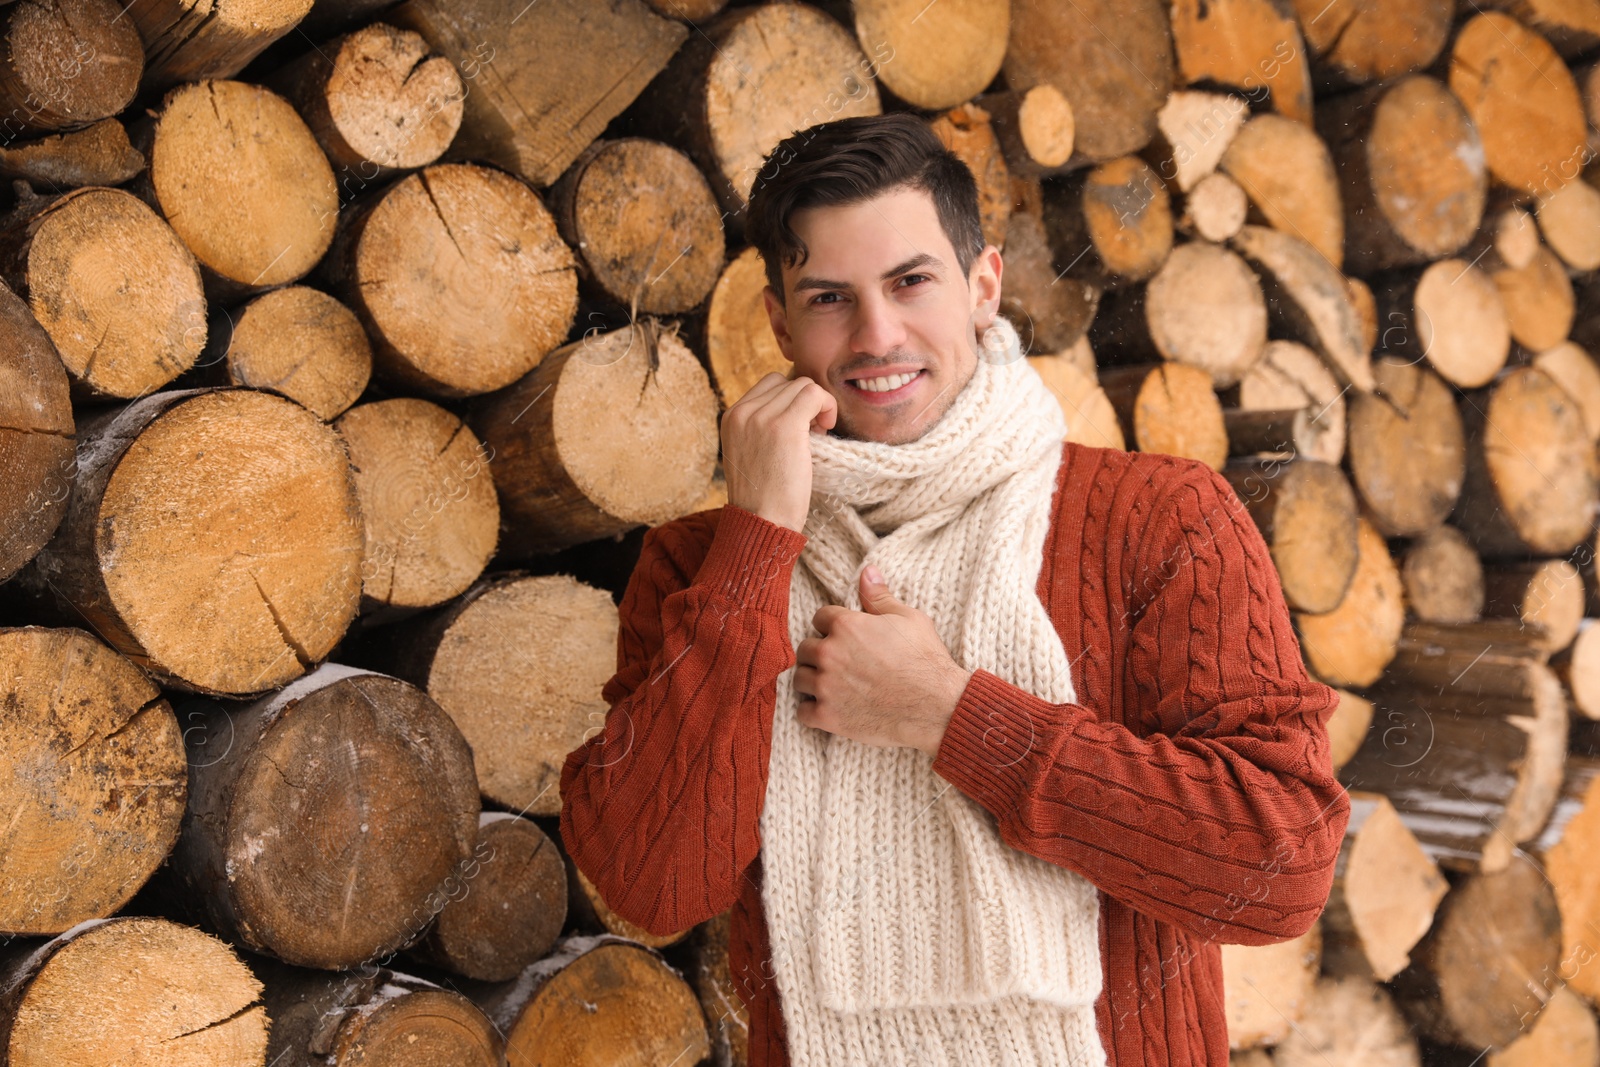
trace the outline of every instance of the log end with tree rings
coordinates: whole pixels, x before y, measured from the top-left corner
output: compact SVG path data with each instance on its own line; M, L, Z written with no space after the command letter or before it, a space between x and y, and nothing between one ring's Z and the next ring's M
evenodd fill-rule
M596 141L551 191L551 205L559 228L584 265L585 275L612 301L637 313L659 314L685 312L699 305L715 284L724 263L724 237L719 206L707 180L687 156L665 144L640 138Z
M422 940L409 951L418 958L465 977L487 981L508 981L552 949L559 937L568 914L567 872L557 845L532 820L494 811L480 815L475 869L470 868L461 895L447 902Z
M1273 112L1308 125L1312 117L1312 91L1310 65L1295 16L1289 5L1253 0L1176 0L1171 9L1171 24L1181 84L1207 83L1232 87L1247 93L1261 106L1269 95Z
M1072 156L1075 143L1075 119L1070 102L1064 94L1052 84L1044 83L1023 91L1017 105L1015 122L1018 140L1028 159L1041 169L1053 169L1066 165Z
M1408 609L1419 620L1437 623L1462 623L1474 621L1481 616L1485 595L1483 568L1477 554L1464 534L1454 526L1443 523L1410 542L1401 567Z
M0 1059L10 1067L94 1067L112 1063L134 1067L257 1067L266 1062L269 1019L261 1001L262 985L226 943L195 928L158 918L130 917L81 924L30 953L21 953L0 969L0 986L8 990L0 1002Z
M1586 617L1581 621L1576 635L1568 646L1552 658L1551 665L1557 672L1567 690L1575 710L1588 720L1600 720L1600 627L1594 626L1594 618Z
M1331 1064L1360 1064L1364 1067L1419 1067L1422 1062L1416 1038L1385 987L1368 979L1352 976L1318 978L1303 1016L1271 1053L1273 1067L1327 1067Z
M1262 216L1275 229L1296 235L1316 249L1335 270L1342 268L1344 252L1344 219L1338 179L1328 147L1307 123L1278 114L1262 114L1250 119L1231 141L1219 164L1222 170L1238 182Z
M1174 225L1169 194L1157 174L1142 160L1134 156L1124 156L1096 167L1086 178L1079 206L1093 248L1110 277L1121 282L1138 281L1155 275L1172 250ZM1057 258L1061 258L1066 249L1057 247Z
M206 304L199 265L172 228L134 195L119 189L89 188L69 192L0 235L0 242L21 256L20 278L35 316L51 336L70 377L84 395L102 399L126 399L146 395L165 386L194 364L206 342Z
M332 168L308 127L287 101L267 89L240 81L216 80L181 85L166 93L150 137L148 178L154 204L207 272L206 281L216 296L234 297L292 282L309 272L329 249L338 215L338 195Z
M1026 357L1059 401L1067 426L1066 440L1094 447L1122 450L1127 446L1115 410L1095 379L1060 354Z
M1293 341L1270 340L1264 346L1259 360L1240 378L1237 391L1238 409L1246 411L1297 411L1291 431L1295 457L1338 465L1346 453L1346 413L1345 390L1324 363L1306 346Z
M437 605L465 591L487 566L498 538L499 505L484 448L459 417L428 401L414 398L395 398L356 406L334 424L349 451L364 524L363 613L380 608L423 608Z
M1075 148L1091 161L1105 161L1143 149L1156 131L1156 116L1175 80L1168 5L1155 0L1077 0L1069 5L1035 1L1012 5L1009 43L1002 68L1006 82L1011 89L1025 89L1046 83L1056 85L1070 101L1075 117Z
M216 0L207 4L188 0L130 3L125 12L131 17L145 43L146 61L145 86L163 87L180 81L197 82L204 79L231 78L267 47L296 27L311 9L313 0Z
M1100 385L1117 415L1124 439L1141 451L1165 453L1195 459L1218 471L1227 460L1228 445L1221 407L1207 372L1182 364L1169 362L1111 367L1100 372Z
M727 264L713 289L709 304L706 327L707 361L722 410L735 403L766 374L774 372L787 375L792 365L783 355L771 328L763 297L763 288L768 284L762 259L755 247L748 247Z
M1440 377L1424 366L1383 355L1372 363L1378 387L1373 393L1355 396L1350 402L1347 452L1352 480L1366 507L1366 514L1386 537L1419 536L1442 524L1453 509L1462 490L1466 460L1464 427L1452 392Z
M1012 201L1011 175L987 111L973 103L964 103L932 119L930 126L943 145L967 165L977 184L980 221L984 242L998 247L1005 242Z
M1364 517L1358 517L1358 555L1356 568L1343 598L1335 609L1322 613L1294 612L1294 617L1308 665L1326 684L1363 687L1373 684L1394 657L1404 619L1403 585L1382 534Z
M109 0L62 0L56 3L28 3L9 8L0 22L0 37L5 43L5 59L0 76L0 111L7 113L8 133L20 127L33 131L76 128L120 113L134 100L144 68L144 46L131 19L122 19L122 5Z
M344 446L333 429L295 402L250 389L165 391L107 412L83 428L78 480L60 534L38 557L38 566L60 596L91 620L101 636L171 687L218 695L247 697L296 679L330 652L353 620L359 602L363 537L358 499Z
M1441 376L1464 390L1486 385L1505 366L1510 350L1510 332L1503 302L1491 277L1462 259L1450 258L1433 262L1418 276L1412 296L1413 325L1418 347L1406 355L1422 354Z
M1261 287L1254 273L1241 257L1223 246L1197 241L1176 246L1146 288L1145 315L1153 343L1164 358L1201 369L1210 376L1214 388L1232 386L1261 359L1267 336L1267 310Z
M75 429L68 376L52 340L18 295L0 285L0 469L7 473L0 481L0 583L10 578L48 543L64 517L76 474Z
M329 278L361 318L374 342L375 370L395 384L446 397L463 397L503 388L532 369L565 339L577 312L577 281L574 255L560 237L551 215L536 193L513 175L479 165L446 163L427 167L372 195L372 200L353 210L350 225L329 255Z
M1157 115L1160 138L1154 147L1162 177L1181 192L1190 193L1201 180L1215 172L1226 149L1249 116L1249 104L1240 97L1230 94L1179 89L1170 93Z
M640 524L654 525L690 512L706 494L715 466L718 441L717 401L703 366L670 328L650 319L623 329L587 336L552 353L533 373L478 405L470 419L494 457L494 479L501 498L501 549L515 559L617 534ZM619 406L618 397L634 398Z
M1520 267L1502 266L1491 273L1502 300L1513 341L1534 352L1541 352L1562 345L1574 325L1576 307L1573 283L1559 257L1540 244L1527 263Z
M1509 368L1486 393L1469 394L1463 413L1468 433L1468 465L1456 521L1482 554L1500 556L1530 553L1547 556L1564 555L1592 532L1595 503L1600 499L1600 465L1577 403L1554 379L1532 365Z
M0 808L10 813L0 841L6 860L0 867L0 934L55 935L85 920L107 917L122 907L162 862L176 840L187 793L187 771L179 725L167 700L145 674L84 630L31 627L0 630L0 706Z
M1600 899L1595 892L1596 875L1595 852L1600 843L1600 759L1575 753L1569 755L1559 797L1545 829L1529 845L1529 852L1539 860L1554 890L1562 922L1562 957L1564 965L1559 976L1575 991L1592 1000L1600 991L1600 969L1595 968L1594 926L1600 919Z
M1289 607L1306 612L1333 611L1342 601L1356 572L1358 552L1358 513L1355 493L1339 467L1311 459L1273 460L1230 462L1223 472L1267 541Z
M1593 1008L1573 988L1573 983L1558 980L1544 1006L1517 1038L1501 1048L1491 1049L1484 1060L1485 1067L1542 1067L1557 1063L1589 1066L1600 1062L1600 1028ZM1585 960L1592 959L1594 949L1586 945L1581 950ZM1572 958L1564 954L1562 962L1566 963Z
M37 140L0 147L0 176L25 180L35 187L115 186L128 182L145 168L144 156L133 148L123 124L115 118L108 118L77 131L60 133Z
M1548 652L1556 652L1570 644L1576 635L1584 614L1586 598L1581 575L1576 566L1566 559L1535 559L1493 562L1484 568L1485 603L1483 612L1486 617L1513 618L1542 634L1542 645Z
M425 692L395 678L330 663L278 692L235 711L202 699L179 706L191 763L192 796L172 862L188 896L218 932L246 947L304 967L350 969L415 941L454 891L475 844L480 808L472 751L451 718Z
M575 1067L600 1067L622 1063L698 1063L711 1052L705 1016L692 988L679 972L646 946L611 935L566 938L554 953L525 970L518 980L475 996L506 1040L507 1060L513 1064L560 1064Z
M1263 945L1224 944L1220 950L1229 1047L1239 1049L1274 1044L1287 1037L1296 1020L1304 1014L1318 976L1322 940L1320 927L1314 923L1310 930L1294 939Z
M1453 0L1338 0L1330 5L1326 0L1292 0L1307 43L1327 81L1355 85L1386 81L1402 74L1430 66L1439 55L1448 39L1454 8Z
M1479 12L1467 21L1456 36L1449 62L1448 85L1465 107L1481 137L1489 172L1498 182L1523 193L1545 196L1578 177L1585 157L1586 121L1575 79L1547 40L1514 18L1498 11Z
M228 383L273 392L293 399L326 420L333 420L355 403L369 383L372 370L372 347L354 312L329 295L310 287L295 285L266 292L236 312L224 342Z
M1180 227L1189 229L1205 241L1221 243L1236 235L1247 220L1249 201L1242 187L1226 174L1212 173L1199 180L1185 197L1183 218Z
M415 643L405 655L419 682L452 717L473 749L479 788L487 799L530 815L557 815L560 811L559 779L566 757L599 729L608 707L600 692L615 669L618 611L609 593L560 574L535 577L506 577L487 581L466 594L440 617L416 624ZM595 758L624 760L629 753L606 751Z
M1010 23L1010 0L947 0L929 8L924 0L858 0L853 5L856 36L867 49L892 48L893 60L882 64L877 75L885 88L914 107L933 111L954 107L980 93L996 78L1005 57Z
M1539 197L1536 216L1545 241L1561 260L1574 270L1588 272L1600 267L1600 189L1583 180L1571 180Z

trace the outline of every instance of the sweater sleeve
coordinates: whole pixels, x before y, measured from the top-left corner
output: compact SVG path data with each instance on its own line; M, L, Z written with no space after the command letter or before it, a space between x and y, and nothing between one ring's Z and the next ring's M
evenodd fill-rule
M1211 941L1258 945L1287 940L1311 929L1327 900L1349 812L1349 798L1334 776L1325 721L1339 700L1336 691L1308 676L1268 547L1227 480L1198 464L1166 486L1152 512L1154 527L1134 556L1136 594L1126 663L1120 663L1125 722L1142 726L1137 732L1080 703L1052 704L982 669L971 675L938 751L933 770L994 814L1001 838L1014 847L1077 872L1129 907Z
M649 530L619 608L618 670L601 691L610 708L602 728L566 757L561 774L560 834L574 863L616 913L657 936L679 932L729 909L738 895L741 877L759 851L759 821L767 784L777 677L795 661L787 624L790 576L806 536L733 505L725 506L698 568L699 546L680 523Z

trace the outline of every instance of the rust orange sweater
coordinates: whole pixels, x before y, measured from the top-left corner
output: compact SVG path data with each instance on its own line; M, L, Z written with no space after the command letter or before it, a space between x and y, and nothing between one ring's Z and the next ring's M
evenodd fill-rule
M1007 844L1083 874L1099 888L1104 988L1095 1010L1110 1064L1224 1067L1228 1060L1219 944L1273 944L1309 930L1327 900L1350 803L1333 774L1325 725L1338 694L1308 676L1268 548L1228 481L1199 462L1161 454L1129 453L1068 442L1037 588L1061 635L1085 703L1051 704L980 669L967 683L932 767L991 812ZM786 623L791 573L806 537L734 505L676 519L650 531L621 605L618 669L603 690L610 709L602 730L568 755L561 776L560 833L574 861L618 914L657 935L679 931L731 909L733 979L750 1012L751 1064L760 1067L787 1065L783 1022L762 912L759 819L766 791L777 675L795 664ZM1014 744L1016 760L995 759L995 743Z

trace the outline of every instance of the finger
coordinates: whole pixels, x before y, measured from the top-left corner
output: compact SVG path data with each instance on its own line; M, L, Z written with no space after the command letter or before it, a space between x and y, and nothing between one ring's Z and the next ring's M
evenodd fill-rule
M807 637L796 646L796 663L813 667L820 667L818 654L821 644L821 638Z
M797 666L794 673L793 682L793 689L804 698L815 699L818 680L818 673L813 667Z
M829 635L838 618L850 610L838 605L824 605L813 615L812 624L824 638Z

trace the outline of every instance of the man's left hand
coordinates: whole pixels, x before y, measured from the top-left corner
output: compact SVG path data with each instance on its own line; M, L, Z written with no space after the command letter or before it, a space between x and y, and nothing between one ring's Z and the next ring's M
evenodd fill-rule
M812 618L820 637L807 637L797 646L794 686L801 698L798 714L800 723L879 747L915 747L935 757L950 719L972 672L955 663L929 615L897 600L875 567L868 566L859 577L862 611L854 611L839 605L823 605Z

